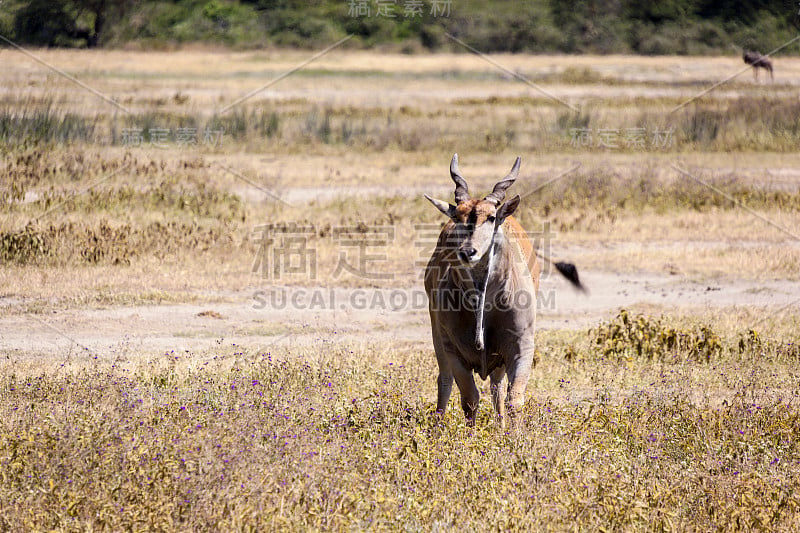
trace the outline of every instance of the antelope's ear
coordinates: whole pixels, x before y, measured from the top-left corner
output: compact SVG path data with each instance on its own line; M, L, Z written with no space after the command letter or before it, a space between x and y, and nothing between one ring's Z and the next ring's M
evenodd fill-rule
M498 223L502 223L506 218L514 213L518 206L520 202L521 198L518 194L500 206L497 211L496 216L498 220Z
M456 219L456 206L449 204L446 202L432 198L426 194L425 198L429 201L440 211L451 219Z

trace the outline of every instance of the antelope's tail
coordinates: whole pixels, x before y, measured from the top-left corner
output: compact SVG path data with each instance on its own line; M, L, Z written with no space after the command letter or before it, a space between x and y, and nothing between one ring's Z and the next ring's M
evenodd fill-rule
M589 293L585 286L581 283L577 268L573 263L563 262L559 261L559 262L554 261L550 258L537 250L536 255L546 262L553 265L558 271L561 274L577 289L585 293Z
M558 271L576 288L585 293L588 291L581 283L577 269L574 264L565 262L555 262L553 264Z

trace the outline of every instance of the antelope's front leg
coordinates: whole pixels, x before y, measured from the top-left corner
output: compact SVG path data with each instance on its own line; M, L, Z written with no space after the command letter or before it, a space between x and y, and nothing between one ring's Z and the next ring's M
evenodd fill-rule
M436 411L439 416L443 416L446 410L452 390L452 387L454 379L452 373L448 370L443 370L441 368L437 380L437 406Z
M505 405L507 393L506 371L504 366L493 371L490 376L490 384L493 406L500 422L501 428L505 430L506 424L506 407Z
M453 370L453 374L461 396L461 405L467 420L467 426L473 426L475 422L475 417L479 403L480 394L475 383L473 375L471 370L464 367L464 365L459 361L452 364Z

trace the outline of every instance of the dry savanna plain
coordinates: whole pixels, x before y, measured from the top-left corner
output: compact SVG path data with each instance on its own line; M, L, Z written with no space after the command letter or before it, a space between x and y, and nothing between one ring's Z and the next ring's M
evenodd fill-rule
M800 526L800 100L800 61L789 51L775 58L775 80L755 79L738 57L404 55L335 50L308 63L314 52L189 50L168 52L17 50L0 50L0 472L0 530L269 530L796 531ZM579 294L546 270L539 297L536 364L516 426L504 431L493 417L485 383L476 427L466 426L455 391L443 420L434 418L436 368L421 274L443 219L422 195L453 198L447 165L455 152L474 192L487 191L522 156L521 176L510 192L523 195L518 217L542 251L576 264L589 293Z

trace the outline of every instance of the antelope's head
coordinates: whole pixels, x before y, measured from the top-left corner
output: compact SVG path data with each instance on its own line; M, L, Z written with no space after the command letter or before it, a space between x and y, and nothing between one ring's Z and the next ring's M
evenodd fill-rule
M471 198L466 181L461 174L458 167L458 155L454 154L450 167L451 177L455 183L455 205L424 195L433 205L454 222L454 242L449 243L455 246L457 256L463 265L473 266L481 260L491 247L496 227L515 211L520 201L519 194L505 203L505 192L517 179L521 158L517 158L509 174L495 185L492 192L482 199Z

